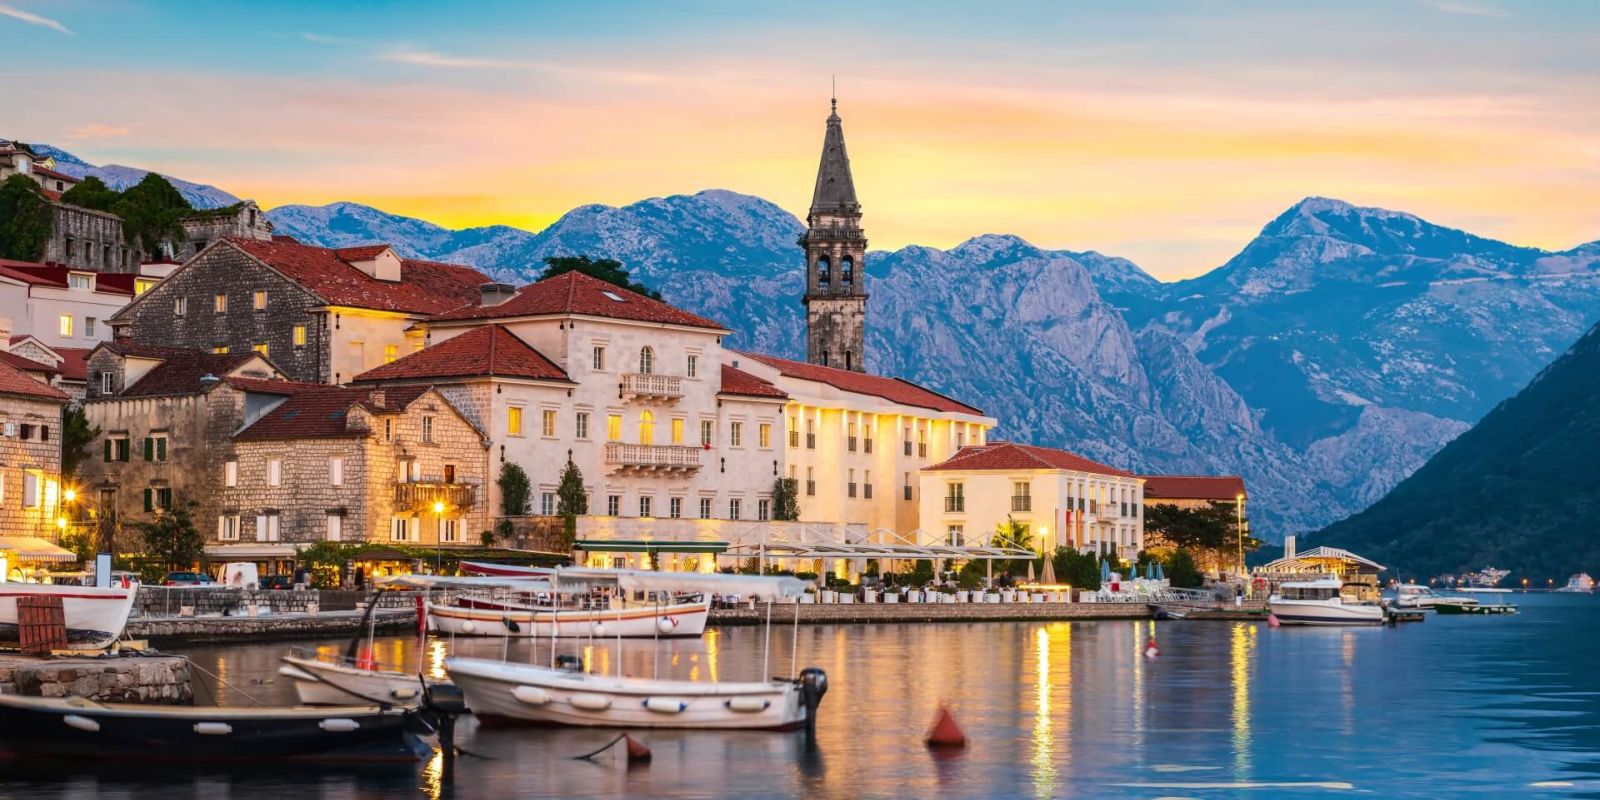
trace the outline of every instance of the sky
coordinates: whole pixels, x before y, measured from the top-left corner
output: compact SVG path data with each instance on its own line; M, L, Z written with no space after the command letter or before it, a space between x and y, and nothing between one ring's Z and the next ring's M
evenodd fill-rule
M1040 246L1124 255L1164 280L1198 275L1225 262L1271 219L1303 197L1317 195L1402 211L1512 243L1563 250L1600 236L1600 1L1406 0L1151 2L733 2L278 2L248 5L191 0L0 0L0 137L59 145L88 161L148 167L274 205L354 201L453 227L504 224L539 230L573 207L721 188L762 196L803 217L813 183L833 79L872 248L949 247L982 233L1015 233Z

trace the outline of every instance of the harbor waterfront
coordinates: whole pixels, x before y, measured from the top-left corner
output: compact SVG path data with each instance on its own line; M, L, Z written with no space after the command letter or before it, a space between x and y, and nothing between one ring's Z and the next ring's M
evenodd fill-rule
M457 731L461 747L488 758L460 757L446 781L441 758L401 769L342 769L296 766L266 771L5 763L0 769L6 795L35 797L195 797L283 791L310 798L401 796L933 797L1330 797L1375 793L1388 797L1600 797L1600 711L1593 703L1600 681L1592 670L1600 645L1578 634L1600 623L1600 601L1588 594L1518 594L1522 614L1509 617L1431 617L1421 625L1362 628L1271 628L1261 622L1125 620L800 626L797 665L823 667L832 684L810 749L803 733L649 731L639 735L655 751L652 763L631 769L607 754L591 764L572 760L616 736L605 730L482 729L469 716ZM700 640L626 640L621 645L624 674L724 681L756 680L763 664L762 628L713 628ZM197 703L292 705L294 687L276 674L285 643L172 647L194 660ZM549 660L549 641L379 637L374 656L438 675L445 654L541 662ZM920 737L940 702L948 702L973 744L954 756L930 756ZM614 670L616 641L562 642L598 673ZM791 631L775 625L769 669L778 675L791 670ZM1160 658L1141 656L1152 635L1160 641Z

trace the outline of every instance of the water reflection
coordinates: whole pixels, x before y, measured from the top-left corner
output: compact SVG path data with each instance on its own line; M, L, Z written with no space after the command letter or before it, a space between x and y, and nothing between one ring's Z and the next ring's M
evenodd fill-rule
M1035 637L1036 661L1035 679L1036 683L1036 699L1035 720L1032 734L1034 791L1035 797L1048 798L1054 795L1056 788L1056 775L1053 754L1054 749L1051 728L1051 635L1048 628L1040 627Z
M1241 781L1249 779L1251 770L1251 707L1250 702L1251 658L1257 626L1253 623L1236 622L1231 625L1230 649L1232 704L1232 741L1235 779Z

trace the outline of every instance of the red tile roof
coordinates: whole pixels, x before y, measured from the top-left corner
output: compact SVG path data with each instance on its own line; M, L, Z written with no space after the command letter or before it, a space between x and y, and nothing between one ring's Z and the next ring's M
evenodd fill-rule
M197 350L179 350L164 356L162 362L120 393L117 397L146 397L191 394L207 390L212 385L201 381L209 374L220 379L257 356L255 352L218 354Z
M1127 477L1136 477L1133 473L1102 464L1063 450L1006 442L994 442L987 445L965 447L945 462L924 468L930 471L963 470L994 470L1005 471L1028 470L1066 470Z
M778 370L783 376L824 383L844 391L875 396L900 404L930 409L938 411L982 415L981 410L905 380L850 371L752 353L742 354Z
M1147 500L1158 499L1188 499L1234 501L1236 497L1247 494L1243 479L1238 476L1149 475L1145 477L1144 495Z
M473 303L438 315L436 320L459 320L538 316L581 315L722 330L727 328L718 323L579 272L573 271L524 286L511 298L499 304L486 307Z
M17 369L25 372L38 373L48 376L56 376L60 371L54 364L47 364L30 359L16 353L0 351L0 363L6 363Z
M63 266L11 260L0 260L0 275L23 281L31 285L64 288L68 286L68 268ZM131 274L99 273L95 279L95 292L132 296L135 276ZM89 270L75 270L79 272L86 272Z
M371 390L319 385L293 393L278 406L235 435L235 440L297 439L365 436L368 432L365 428L351 429L346 422L349 409L367 398Z
M326 384L307 383L285 380L250 378L233 376L223 378L223 382L234 388L248 392L262 394L273 394L287 396L301 391L326 387Z
M434 314L477 301L480 284L489 282L489 278L471 267L402 258L400 282L387 282L371 277L353 265L352 261L368 260L387 246L335 249L309 246L277 239L266 241L230 236L225 241L270 266L332 305L399 312Z
M500 325L489 325L474 329L356 376L352 380L357 382L493 376L569 382L568 376L555 363Z
M719 392L725 394L786 399L788 394L766 380L728 365L721 365L721 383Z
M80 179L64 173L35 164L32 171L42 176L66 181L75 184L79 183Z
M87 381L87 359L92 350L88 348L54 347L52 349L64 359L57 365L63 380L74 381Z
M35 399L65 401L68 399L67 395L52 387L37 380L25 372L11 365L8 360L0 360L0 395L19 396Z

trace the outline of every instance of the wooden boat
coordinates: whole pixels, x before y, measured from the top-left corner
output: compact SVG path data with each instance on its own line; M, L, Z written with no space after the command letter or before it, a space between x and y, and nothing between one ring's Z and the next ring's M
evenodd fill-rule
M417 734L429 730L427 724L408 710L375 706L301 707L282 708L163 706L99 703L82 698L39 698L0 694L0 747L15 757L59 757L153 761L256 761L284 759L332 761L419 760L429 752Z
M279 668L278 674L293 681L299 701L307 705L347 705L353 703L391 703L405 707L416 707L421 701L424 687L438 683L407 672L384 668L375 662L301 652L297 652L282 657L283 666Z
M119 638L128 620L137 592L131 588L0 582L0 644L15 646L20 640L20 633L17 600L24 597L58 596L62 602L69 645L78 649L95 650L108 648Z
M1473 605L1437 605L1433 608L1437 614L1499 615L1519 613L1515 605L1497 603L1493 604L1485 603Z

